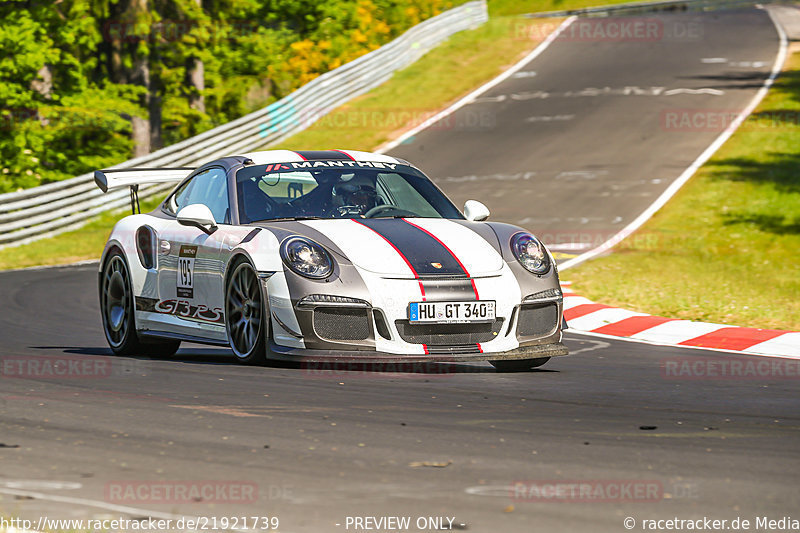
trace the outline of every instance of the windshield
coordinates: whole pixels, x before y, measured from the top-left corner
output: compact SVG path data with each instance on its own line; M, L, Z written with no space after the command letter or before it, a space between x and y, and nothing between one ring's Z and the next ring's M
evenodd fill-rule
M350 166L338 166L341 162L315 161L311 162L262 165L240 169L237 173L237 196L241 223L282 219L320 218L324 219L343 218L417 217L464 219L456 207L418 170L406 165L363 162L352 162Z

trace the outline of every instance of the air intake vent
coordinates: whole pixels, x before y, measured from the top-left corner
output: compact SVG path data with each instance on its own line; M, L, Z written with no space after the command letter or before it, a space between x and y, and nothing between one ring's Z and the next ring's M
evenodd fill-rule
M155 249L156 236L155 231L149 226L144 226L138 227L136 234L136 240L137 254L140 262L145 269L152 269L156 268L156 247Z
M383 312L377 309L373 309L373 315L375 323L377 333L383 338L387 340L391 340L391 333L390 335L388 324L384 315Z
M317 307L313 312L313 324L316 335L323 339L344 341L349 340L364 340L370 337L371 329L367 309L361 308L329 307Z
M472 345L479 343L484 343L492 340L501 332L503 321L501 317L491 323L473 324L410 324L408 320L396 320L395 324L402 339L409 343L437 346Z
M520 337L541 337L552 333L556 328L558 324L558 312L556 304L549 304L547 305L523 305L520 310L517 332Z

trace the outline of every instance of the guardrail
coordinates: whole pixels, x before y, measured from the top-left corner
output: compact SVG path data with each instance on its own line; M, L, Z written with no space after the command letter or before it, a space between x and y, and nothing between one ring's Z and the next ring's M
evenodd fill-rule
M245 152L274 143L306 128L340 105L388 80L393 73L413 63L432 48L458 32L476 27L488 20L486 0L474 0L420 23L384 46L338 68L323 74L284 98L264 108L193 137L138 158L132 159L111 168L196 166L219 157ZM130 201L127 189L104 194L94 185L92 172L69 179L15 192L0 195L0 248L22 244L81 227L90 218L104 211L126 205ZM163 191L171 186L155 185L141 188L139 195L143 198Z

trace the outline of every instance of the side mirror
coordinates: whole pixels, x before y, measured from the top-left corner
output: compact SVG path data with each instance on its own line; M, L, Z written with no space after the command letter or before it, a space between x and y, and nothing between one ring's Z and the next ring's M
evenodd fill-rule
M191 226L196 227L209 234L213 233L218 228L210 209L205 204L192 204L184 207L177 212L177 220L179 224L186 226Z
M465 202L464 209L464 214L467 220L472 221L484 221L488 219L490 212L488 208L481 202L474 200L469 200Z

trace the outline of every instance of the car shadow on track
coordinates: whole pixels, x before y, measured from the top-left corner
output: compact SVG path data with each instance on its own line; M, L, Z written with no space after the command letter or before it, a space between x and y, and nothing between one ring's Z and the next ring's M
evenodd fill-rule
M500 373L487 362L440 362L353 362L301 362L268 360L265 364L250 367L275 368L302 371L308 373L323 374L340 373L344 376L350 374L411 374L434 375L468 374L472 373L483 374ZM167 361L203 365L223 365L240 366L229 349L221 348L195 347L191 345L180 349L174 356L153 356L149 355L129 356L114 356L110 349L102 347L50 346L29 346L31 350L54 352L60 352L69 356L107 357L119 360L154 361ZM554 373L559 371L537 368L526 371L533 373ZM52 353L43 356L52 357Z

